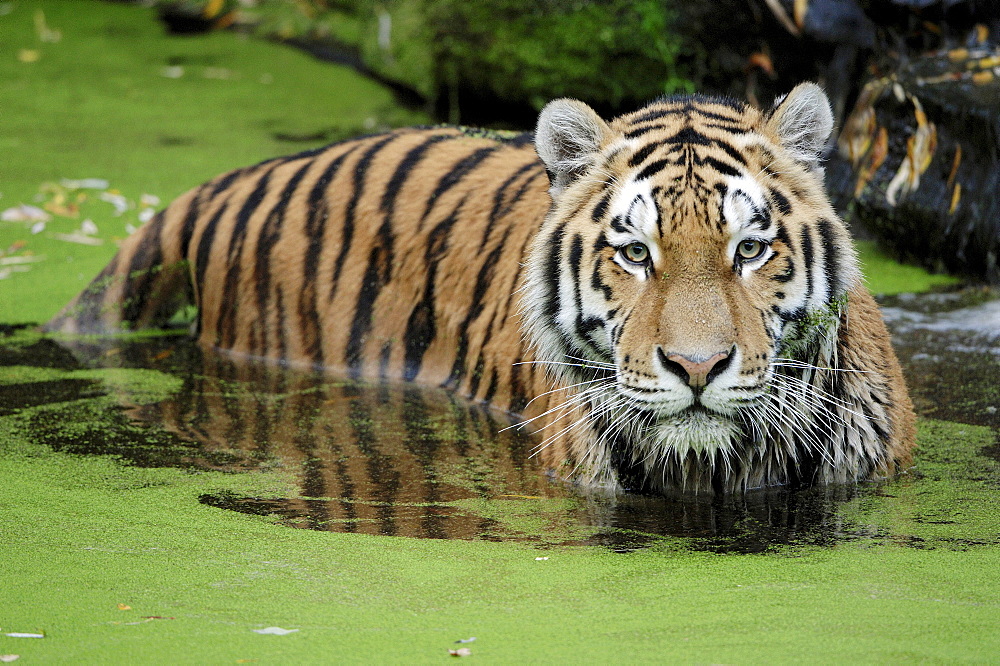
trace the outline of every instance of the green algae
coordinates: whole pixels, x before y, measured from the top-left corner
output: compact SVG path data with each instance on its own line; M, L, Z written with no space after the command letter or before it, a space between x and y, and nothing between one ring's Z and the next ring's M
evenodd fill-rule
M422 540L291 530L258 517L220 511L195 501L206 487L246 492L254 485L268 485L263 476L124 467L107 457L52 454L27 441L0 418L0 501L5 547L0 579L5 598L0 624L6 631L45 630L47 638L35 641L0 638L3 653L53 660L70 655L83 662L140 660L155 663L199 663L243 659L317 662L428 661L445 658L454 641L476 635L473 654L498 661L738 661L789 661L990 660L1000 646L997 629L1000 583L983 573L1000 567L1000 549L984 547L914 549L902 541L845 542L833 547L789 547L768 555L721 555L666 547L621 554L598 548L550 548L543 551L516 544ZM251 630L268 626L300 629L289 637L259 636Z
M891 294L923 292L939 287L943 287L960 284L960 280L953 276L942 274L933 274L920 267L910 264L901 264L879 249L874 241L855 241L867 288L874 294Z
M501 662L612 661L991 661L1000 649L1000 567L995 430L924 419L916 468L908 477L821 500L819 533L775 530L767 501L755 513L735 512L735 533L707 540L682 530L639 529L639 547L557 545L599 536L587 519L614 516L606 501L567 496L561 488L517 498L488 463L430 466L439 486L451 484L469 496L442 502L460 519L483 520L487 537L529 536L529 541L452 541L290 529L281 514L228 512L200 501L204 495L302 500L312 497L301 484L316 456L284 461L242 448L205 450L162 424L156 406L198 398L177 354L159 359L171 342L133 361L117 341L100 349L105 367L91 367L61 346L24 328L0 339L11 367L0 368L0 385L30 388L4 394L0 418L0 632L44 630L45 640L0 637L0 653L50 661L175 663L428 661L444 659L456 640L475 636L473 656ZM290 150L288 144L257 141L274 123L246 121L240 114L254 108L303 114L279 129L300 133L345 111L314 85L298 85L256 105L223 86L254 83L250 74L233 83L203 79L205 62L236 70L225 58L247 46L229 34L181 42L159 37L146 10L116 5L21 1L1 20L0 69L8 106L1 120L3 207L31 199L40 182L64 176L105 176L135 197L148 190L167 198L224 169ZM75 247L0 225L0 247L27 237L47 261L0 282L3 323L45 320L104 263L112 247ZM315 389L266 390L226 378L211 397L264 411L292 396L327 395ZM11 49L33 47L31 18L38 8L64 33L65 56L53 45L32 65L19 63ZM458 444L468 438L469 424L432 413L413 442ZM406 428L377 413L355 415L358 430L403 438ZM159 76L166 48L202 78L175 80ZM312 67L299 57L268 50L263 58L289 71ZM288 636L260 636L251 630L271 626L300 629ZM130 69L143 65L152 71L141 86L128 82ZM348 99L358 123L370 111L358 94ZM629 498L639 514L670 500ZM690 503L716 519L726 507ZM750 534L761 554L741 545L740 531ZM250 391L262 400L239 402ZM67 88L61 76L82 81ZM135 39L125 52L115 44ZM351 92L350 81L333 96Z
M759 513L737 514L735 526L720 537L706 539L697 520L660 533L653 525L614 539L614 505L633 502L638 512L677 502L688 517L700 508L723 520L723 506L691 499L577 497L550 483L548 493L514 496L508 478L472 453L452 464L428 457L429 477L475 495L429 507L453 510L439 520L475 520L485 540L466 541L333 533L310 521L310 513L280 512L281 502L325 502L302 491L310 460L281 457L261 465L239 446L220 458L157 422L172 404L224 396L226 408L260 404L282 415L282 400L325 406L337 393L288 378L264 385L241 379L223 366L223 392L210 380L151 395L160 375L197 378L207 370L180 363L158 371L95 367L79 349L75 356L33 368L23 361L2 371L29 387L72 379L88 381L89 392L25 406L0 416L0 529L4 543L0 582L4 595L0 624L4 631L45 631L43 640L0 638L0 652L51 660L197 663L240 660L314 662L428 661L445 658L456 640L474 636L473 655L497 661L795 661L989 660L999 647L1000 581L983 573L1000 567L998 492L1000 464L991 452L996 433L986 427L922 420L915 469L898 480L851 489L808 489L823 507L817 539L806 528L786 535L760 522ZM392 465L386 443L395 437L423 447L472 443L469 417L452 401L437 409L410 390L402 392L413 423L376 411L358 414L356 426L380 434L381 458ZM145 363L173 348L169 361L191 357L177 340L149 338L90 350L107 363ZM226 511L205 502L204 496L271 499L273 511ZM24 334L0 340L4 358L25 359L44 339ZM262 636L252 632L271 625L300 630L287 636ZM133 404L159 397L163 402L148 416ZM399 511L422 511L427 504L400 501ZM361 399L360 390L336 381L333 386ZM258 420L262 414L242 410L242 419ZM392 406L391 391L374 397Z

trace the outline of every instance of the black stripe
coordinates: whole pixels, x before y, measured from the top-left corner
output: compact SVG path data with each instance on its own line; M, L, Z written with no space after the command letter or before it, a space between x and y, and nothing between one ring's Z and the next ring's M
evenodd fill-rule
M221 218L227 210L229 202L227 201L221 206L213 217L209 220L205 226L198 245L195 263L195 289L196 297L200 296L203 291L204 276L211 253L212 245L214 241L216 228ZM202 305L199 299L198 305L200 309ZM203 313L200 318L203 318Z
M389 374L388 374L393 344L392 339L383 344L379 355L378 374L380 380L384 382L389 379Z
M319 296L317 286L317 277L321 253L325 246L326 225L329 215L328 196L327 189L346 158L356 150L356 145L332 160L315 182L308 198L305 226L308 244L303 262L303 283L298 305L298 309L305 353L309 356L314 367L319 368L323 366L323 354L322 343L323 331L319 316Z
M498 388L498 376L497 369L494 367L491 372L491 376L486 393L484 395L484 401L488 403L492 401Z
M277 352L276 358L282 360L287 359L287 345L285 337L285 332L286 316L282 291L276 287L275 309L276 313ZM266 320L262 315L261 319L266 327Z
M546 285L548 292L543 299L546 303L545 313L551 320L556 317L560 309L560 296L559 291L561 271L562 245L566 229L566 224L562 223L552 232L546 245L550 248L546 258L545 270L546 276Z
M738 169L728 164L710 156L706 156L699 162L702 164L706 164L710 166L720 173L727 176L738 177L742 175Z
M140 318L145 308L155 276L162 270L163 257L160 236L164 223L164 217L161 211L143 229L143 237L130 262L123 297L123 307L122 318L124 322L132 323Z
M355 226L357 207L365 188L365 180L371 163L375 156L389 143L399 136L399 134L390 134L381 138L366 150L355 165L352 182L352 195L346 207L342 227L342 238L338 255L335 261L331 289L327 300L332 301L339 288L339 278L342 268L352 244Z
M504 202L508 188L524 174L540 167L539 162L529 162L518 169L505 181L501 184L494 195L493 205L485 227L479 247L480 252L484 249L492 232L495 223L509 212L520 200L534 178L527 179L506 204ZM540 171L536 175L540 175Z
M392 215L397 195L412 171L423 158L429 149L442 141L454 138L455 135L445 134L438 134L430 137L420 144L409 150L397 166L389 180L383 193L379 209L384 213Z
M686 125L671 137L667 139L664 143L671 144L696 145L711 145L713 141L692 127Z
M477 275L476 282L473 292L472 299L465 318L457 329L458 343L454 364L448 379L442 384L446 387L456 388L466 371L466 363L468 351L468 328L480 315L484 308L484 297L494 278L497 263L506 245L511 230L509 226L498 244L487 256Z
M665 129L667 125L659 124L653 124L628 131L623 135L627 138L637 138L655 130Z
M385 283L385 268L386 260L384 248L377 243L371 248L367 266L358 295L344 356L349 372L349 376L353 379L358 379L361 375L362 364L361 351L371 328L374 302Z
M519 413L523 411L527 404L527 397L524 385L521 378L522 370L525 366L521 363L523 359L518 355L511 369L510 382L510 395L509 410L515 413ZM491 389L495 391L495 387L491 385Z
M478 356L472 372L470 375L469 397L475 398L485 367L485 361L482 349Z
M583 312L581 284L582 280L581 270L583 251L583 239L581 234L577 233L573 235L570 244L570 250L568 255L569 267L573 277L574 300L575 314L575 326L577 334L581 342L585 344L586 338L585 334L581 334L579 328L582 321Z
M807 303L812 301L813 293L813 261L814 257L813 246L813 242L809 226L802 228L801 237L801 243L803 258L803 264L805 269L806 279L806 295Z
M394 243L395 239L392 227L392 215L387 213L377 232L369 257L369 262L356 303L349 337L345 352L345 357L351 378L356 379L361 376L362 368L361 353L373 323L373 314L375 303L383 288L391 279L394 262Z
M189 259L188 254L195 227L200 214L201 200L202 195L207 188L207 185L203 185L197 191L190 201L181 227L180 242L180 253L182 257Z
M214 199L218 196L226 189L239 177L251 169L244 168L235 170L224 175L218 180L213 188L211 193L208 197L208 202Z
M479 149L462 159L450 169L439 181L429 198L424 212L418 225L419 230L439 198L450 189L456 185L459 181L474 170L488 157L497 150L497 145Z
M591 286L594 290L603 292L606 301L610 301L613 296L613 292L610 286L604 283L600 274L600 269L605 261L604 257L598 256L594 262L591 278Z
M677 112L675 109L661 109L663 108L650 111L630 120L630 125L637 125L659 119Z
M773 279L780 283L788 283L795 277L795 267L792 255L794 249L791 244L791 240L783 223L778 220L776 232L776 239L781 241L789 251L786 257L786 269L784 273L776 275Z
M788 200L780 191L775 188L771 188L769 191L770 197L774 202L781 214L788 215L793 211Z
M650 143L640 149L629 159L628 164L629 167L635 167L644 162L661 144L656 143Z
M817 223L823 246L826 250L824 267L831 299L838 297L844 290L846 286L841 284L840 263L842 258L840 246L836 242L834 236L832 222L825 218L821 218Z
M603 222L604 217L610 204L611 192L606 192L600 199L597 204L596 204L592 213L592 217L593 221L599 223Z
M275 247L281 238L285 213L294 194L308 169L315 163L310 159L292 175L286 184L259 233L255 256L254 284L256 288L257 311L259 316L255 319L255 326L259 333L259 348L262 354L268 354L268 333L270 318L268 314L270 293L278 287L272 285L271 266L272 255ZM279 314L277 331L280 345L284 344L281 333L284 320L283 312Z
M717 140L713 142L713 146L720 148L735 162L743 167L747 166L746 156L740 152L733 146L726 142Z
M229 238L226 260L227 269L222 294L222 304L227 305L220 313L216 329L216 345L228 347L234 343L236 335L236 322L239 282L242 269L242 255L249 219L257 209L266 194L272 172L269 168L260 177L255 188L244 201L236 216L233 228ZM204 280L200 260L197 264L200 270L196 282L200 288ZM214 236L214 225L211 232ZM216 215L215 222L219 221Z
M451 229L459 218L461 210L465 203L464 197L453 211L430 232L424 258L427 274L422 300L412 309L404 335L404 380L411 381L419 374L424 354L436 336L435 285L439 263L448 249Z
M646 166L635 176L635 180L643 180L651 177L659 172L669 165L673 163L670 159L661 159L652 162Z

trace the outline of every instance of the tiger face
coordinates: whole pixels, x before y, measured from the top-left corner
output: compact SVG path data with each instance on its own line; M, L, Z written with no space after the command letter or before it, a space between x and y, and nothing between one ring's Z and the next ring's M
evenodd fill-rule
M566 100L553 101L540 115L535 146L550 175L552 208L528 256L523 314L529 342L565 384L579 384L595 427L603 431L607 441L628 444L627 463L652 469L669 457L679 462L691 456L715 461L748 440L761 439L768 423L775 421L767 397L786 381L777 369L793 362L803 348L831 345L821 324L859 278L849 234L825 196L819 158L832 129L832 117L826 95L814 84L801 84L766 114L742 104L703 98L668 99L607 123L582 103Z

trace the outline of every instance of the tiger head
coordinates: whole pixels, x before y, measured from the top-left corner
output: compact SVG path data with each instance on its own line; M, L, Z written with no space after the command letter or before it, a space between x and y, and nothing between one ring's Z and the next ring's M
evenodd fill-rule
M536 149L550 176L552 207L528 254L523 301L524 329L538 359L554 369L563 385L578 385L574 394L609 447L626 448L624 464L643 467L648 477L668 459L681 465L725 459L749 438L762 438L764 396L781 380L775 368L822 342L817 320L837 322L836 309L860 276L848 231L831 206L825 192L820 158L834 124L826 94L815 84L801 84L767 111L727 100L702 97L667 98L607 123L581 101L552 101L540 114L535 137Z

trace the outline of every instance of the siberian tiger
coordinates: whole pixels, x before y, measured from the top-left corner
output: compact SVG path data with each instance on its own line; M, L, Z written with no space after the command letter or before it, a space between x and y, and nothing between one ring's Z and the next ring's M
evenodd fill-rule
M698 96L665 98L607 123L582 102L560 99L543 108L534 134L509 136L445 127L403 129L355 139L230 172L184 194L128 239L91 285L46 326L52 331L92 333L161 325L185 302L198 306L194 335L205 346L366 379L436 385L521 416L528 427L541 430L539 456L557 476L612 490L732 492L778 484L848 482L891 476L911 464L915 416L878 307L863 286L848 230L825 196L820 158L834 125L828 99L818 85L801 84L766 112L731 100Z

